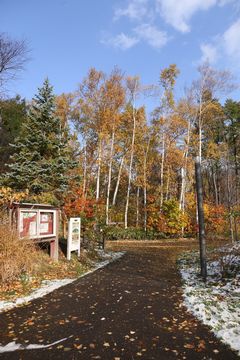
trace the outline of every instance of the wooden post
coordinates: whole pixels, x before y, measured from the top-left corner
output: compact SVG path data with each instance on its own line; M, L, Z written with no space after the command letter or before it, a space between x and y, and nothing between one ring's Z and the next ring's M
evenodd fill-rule
M198 220L199 229L198 230L199 237L200 253L201 277L202 276L204 281L206 281L207 275L206 254L206 242L205 231L204 220L203 199L203 191L202 180L201 169L200 158L198 157L196 158L195 167L196 186L197 198Z
M53 260L57 262L58 260L59 242L59 210L57 210L56 213L56 219L55 217L56 225L56 235L55 239L50 241L50 256Z

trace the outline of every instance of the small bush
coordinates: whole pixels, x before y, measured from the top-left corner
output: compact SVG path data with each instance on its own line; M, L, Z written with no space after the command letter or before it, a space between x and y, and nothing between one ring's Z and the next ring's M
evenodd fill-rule
M20 239L18 235L16 230L10 229L9 224L2 222L0 225L0 283L8 283L17 279L23 276L25 277L29 275L33 269L35 264L37 251L36 250L33 242L29 240Z
M153 230L149 230L146 232L142 229L141 229L130 227L126 229L118 227L110 227L110 226L104 228L104 235L106 240L124 240L122 239L131 240L129 239L136 240L155 240L168 238L165 234L161 232L157 232Z
M92 253L93 258L94 257L96 252L96 247L97 249L100 239L100 233L97 231L93 229L88 229L84 231L84 240L85 246L88 250L89 254Z
M233 246L224 253L223 253L219 259L220 269L222 277L225 278L231 277L234 278L238 275L239 275L240 269L240 247L238 243L237 245Z

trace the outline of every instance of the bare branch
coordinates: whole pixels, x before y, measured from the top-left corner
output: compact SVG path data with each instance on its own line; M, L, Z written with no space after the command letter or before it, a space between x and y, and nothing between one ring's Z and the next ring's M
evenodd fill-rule
M5 33L0 33L0 87L7 82L16 78L17 73L23 70L24 66L28 59L28 52L27 45L25 40L13 40L8 37Z

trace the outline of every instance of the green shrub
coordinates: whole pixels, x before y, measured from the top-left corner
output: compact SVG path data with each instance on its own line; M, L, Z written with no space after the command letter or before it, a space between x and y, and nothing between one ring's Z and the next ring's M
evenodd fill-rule
M130 227L126 229L119 227L118 227L109 226L104 228L104 236L106 240L124 240L122 239L131 240L129 239L136 240L151 240L166 239L167 237L164 233L160 232L157 232L153 230L149 230L145 232L143 229L136 228L132 227Z

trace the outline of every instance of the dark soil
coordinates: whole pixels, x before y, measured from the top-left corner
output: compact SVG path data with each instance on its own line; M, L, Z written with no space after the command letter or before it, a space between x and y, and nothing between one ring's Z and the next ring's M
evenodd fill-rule
M222 359L226 360L237 359L237 355L215 337L208 327L203 325L190 314L186 310L182 302L181 280L176 267L176 258L184 249L187 245L173 243L166 246L159 246L156 242L148 247L142 243L141 247L128 244L128 251L122 258L104 268L99 270L26 305L0 315L0 328L1 344L5 345L13 341L24 346L31 344L46 345L60 340L65 339L57 344L45 349L21 350L0 354L0 359L107 359L115 360L152 359Z

